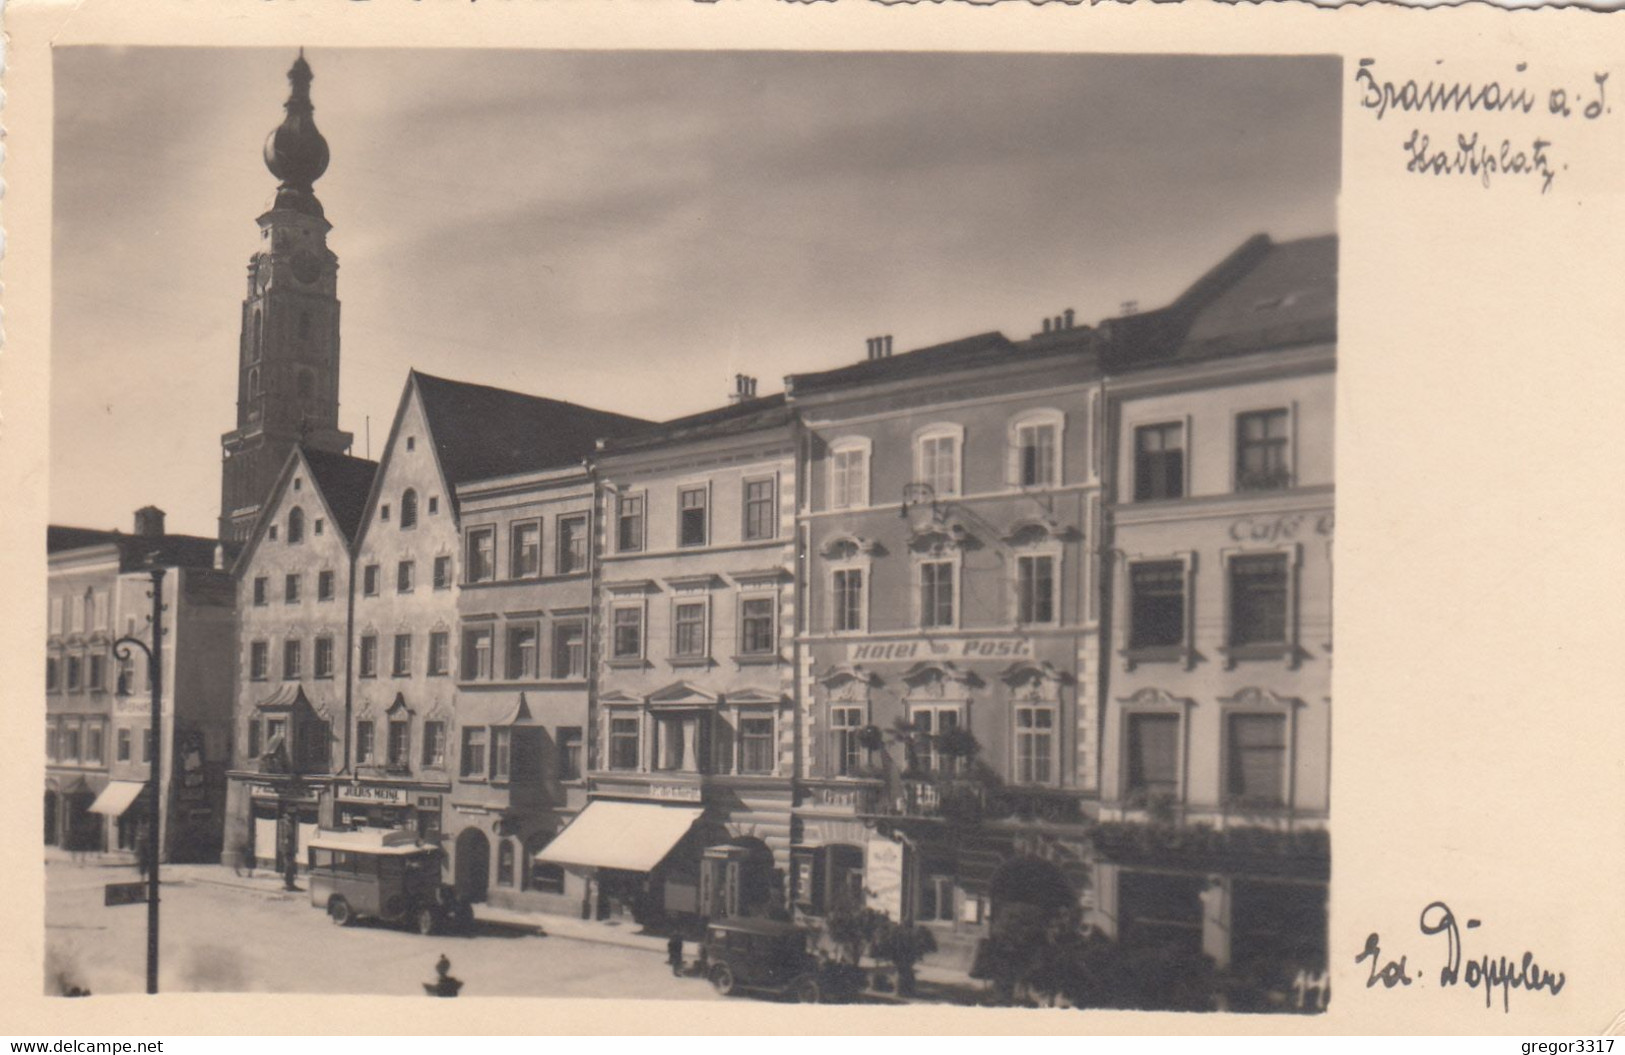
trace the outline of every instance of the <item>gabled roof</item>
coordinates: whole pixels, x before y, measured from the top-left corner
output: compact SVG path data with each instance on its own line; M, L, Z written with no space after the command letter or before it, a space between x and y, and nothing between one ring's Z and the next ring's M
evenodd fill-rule
M795 396L860 384L870 384L938 373L947 370L1006 362L1028 350L995 331L885 357L868 360L827 371L793 375L786 379L787 388ZM1054 354L1049 347L1034 350L1032 354Z
M374 461L310 448L301 448L315 486L319 489L329 508L334 524L348 542L354 540L378 464Z
M604 454L614 454L732 435L739 435L759 430L785 426L793 420L794 414L787 405L785 393L771 395L743 401L665 422L633 435L606 439L599 446Z
M451 488L470 481L569 465L588 456L599 438L624 436L652 427L645 420L539 396L432 376L413 370L410 378L417 386L442 469Z

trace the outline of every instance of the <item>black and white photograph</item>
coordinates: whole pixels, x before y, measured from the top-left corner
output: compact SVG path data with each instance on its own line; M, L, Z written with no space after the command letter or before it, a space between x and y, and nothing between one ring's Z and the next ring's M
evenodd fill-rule
M1342 61L1335 56L89 47L56 49L43 840L46 995L205 992L596 998L1318 1014L1328 1006L1332 617Z

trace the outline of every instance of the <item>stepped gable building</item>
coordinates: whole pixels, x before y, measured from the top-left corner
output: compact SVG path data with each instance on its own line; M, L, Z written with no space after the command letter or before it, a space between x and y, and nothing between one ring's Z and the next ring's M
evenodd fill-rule
M553 717L551 710L521 706L517 690L495 695L482 690L478 653L470 647L459 658L459 591L484 585L496 551L482 549L492 532L464 532L458 488L478 481L579 465L599 436L623 434L647 426L639 419L491 387L410 372L360 521L356 549L353 751L353 779L336 788L338 825L413 829L431 843L445 837L458 889L468 901L485 898L509 833L522 833L543 794L545 731L536 716ZM477 686L465 694L458 688L464 680Z
M170 861L212 861L220 851L230 733L232 602L229 575L218 568L222 547L213 539L165 533L163 511L148 506L136 512L133 533L54 526L48 528L48 597L44 830L46 844L77 851L134 853L150 819L149 783L154 740L151 726L152 688L146 656L137 648L119 661L112 646L123 635L151 642L152 568L163 568L162 772L159 782L161 856Z
M325 244L330 227L312 185L325 172L329 158L327 143L315 126L310 93L312 73L301 52L288 74L291 88L284 120L266 140L264 157L268 170L280 180L271 209L259 216L260 245L248 264L247 289L241 313L236 427L222 436L222 494L219 534L223 540L243 541L252 529L263 502L296 444L311 450L347 453L353 437L338 428L339 344L339 304L336 291L337 256Z
M795 908L811 918L862 900L931 927L945 956L966 959L1005 888L1035 888L1025 870L1043 861L1042 888L1075 899L1088 887L1083 823L1097 794L1100 589L1096 573L1099 515L1101 382L1093 332L1074 325L1069 311L1025 343L992 333L892 356L889 337L871 341L867 359L849 367L786 379L804 426L805 483L799 506L804 585L800 619L803 791L797 811Z
M350 770L346 737L354 687L352 585L355 575L353 545L378 463L297 445L290 453L265 500L234 569L237 609L235 761L230 777L226 849L228 859L248 858L281 869L290 850L302 861L304 844L318 827L336 823L333 789Z
M1331 719L1334 378L1336 359L1337 240L1330 236L1275 244L1261 235L1246 243L1168 307L1106 325L1110 371L1106 387L1112 447L1107 484L1111 582L1109 678L1104 708L1096 923L1136 946L1168 943L1206 952L1222 967L1262 964L1322 971L1325 958L1328 791Z
M589 732L590 801L574 822L536 856L537 863L562 869L571 890L579 881L593 916L752 915L783 905L790 854L792 789L796 766L794 688L796 425L783 395L755 396L756 380L740 376L731 404L601 445L595 463L599 479L598 532L596 718Z

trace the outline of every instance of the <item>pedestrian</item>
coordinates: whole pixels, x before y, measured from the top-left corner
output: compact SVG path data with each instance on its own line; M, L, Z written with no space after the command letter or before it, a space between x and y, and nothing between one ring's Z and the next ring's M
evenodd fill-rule
M427 995L439 997L456 997L463 984L461 980L457 979L449 974L450 961L443 953L435 965L437 977L433 983L423 983L423 987Z
M667 945L668 962L671 967L674 976L681 976L683 965L683 939L680 932L672 935L669 939Z
M285 891L295 891L299 889L296 884L297 868L297 856L293 853L285 854L284 875Z

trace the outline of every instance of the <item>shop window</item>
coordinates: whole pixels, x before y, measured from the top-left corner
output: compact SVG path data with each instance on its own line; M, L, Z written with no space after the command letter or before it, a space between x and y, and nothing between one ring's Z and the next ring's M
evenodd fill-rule
M410 758L409 731L409 722L405 720L391 720L388 724L387 764L392 768L407 768Z
M1145 801L1157 799L1177 800L1179 787L1178 772L1180 720L1178 714L1129 714L1128 719L1128 759L1126 792L1133 801Z
M683 489L679 491L679 546L702 546L706 544L708 536L708 489L704 487Z
M402 495L400 502L400 510L399 525L402 530L415 527L418 519L418 500L417 493L412 489L407 489Z
M513 840L504 838L498 844L496 881L498 885L512 887L517 885L515 868L516 858L515 848Z
M1291 486L1291 475L1288 457L1290 419L1288 410L1283 408L1241 414L1237 417L1236 436L1236 490L1241 491L1277 490Z
M613 609L612 626L612 657L619 660L642 658L643 652L643 611L641 606L624 606Z
M741 653L745 655L772 655L776 650L775 634L777 601L774 597L742 599L740 607L741 642Z
M943 875L928 875L921 878L919 906L916 916L920 922L954 922L954 884L951 876Z
M1317 973L1325 969L1327 949L1327 891L1323 884L1279 882L1238 878L1233 882L1232 903L1232 962L1239 966L1254 964L1305 969Z
M837 706L831 708L831 725L833 738L832 751L837 776L855 776L861 772L864 756L859 733L864 724L863 708L857 707L845 707Z
M860 631L864 629L865 600L864 589L865 574L862 568L835 569L832 576L833 610L832 629L838 632Z
M1181 498L1184 494L1184 426L1176 422L1142 426L1135 429L1135 443L1134 496L1137 501Z
M264 606L268 604L268 577L260 576L253 579L253 605L258 606Z
M373 764L376 760L375 724L370 720L359 720L356 726L356 763L361 764Z
M314 642L313 673L314 677L320 679L331 679L334 675L334 639L330 636L321 636L316 638Z
M132 743L130 730L126 728L120 728L116 730L115 759L119 762L130 762Z
M832 446L830 456L830 508L835 509L865 508L869 502L868 464L871 451L870 441L863 439L838 442Z
M640 552L645 546L645 496L642 494L620 495L617 505L617 552Z
M463 778L484 778L486 774L486 749L489 731L484 727L463 728L462 735L460 773Z
M1268 714L1230 714L1227 720L1226 792L1228 801L1237 805L1255 807L1279 807L1284 801L1286 748L1286 720L1284 715Z
M1184 645L1186 632L1185 603L1185 565L1179 561L1161 561L1135 564L1130 567L1130 622L1128 647L1133 650L1160 648L1177 648Z
M1018 556L1016 563L1017 575L1017 621L1025 625L1054 623L1056 618L1055 608L1056 558L1051 555Z
M743 498L744 510L744 536L746 540L762 540L774 538L777 534L778 516L776 497L776 480L769 478L745 482Z
M586 677L585 625L578 620L557 623L554 628L553 677L560 679L581 679Z
M535 626L517 626L508 628L507 637L506 677L511 680L518 679L530 680L537 677L537 630Z
M1020 783L1049 784L1053 779L1055 713L1053 708L1045 707L1019 706L1015 708L1016 762L1016 780Z
M263 681L268 678L269 656L268 643L264 641L255 641L250 644L250 679L254 681Z
M433 588L438 590L451 588L451 560L450 556L441 555L433 559Z
M919 586L919 625L924 629L949 628L955 626L955 562L948 560L919 561L916 566Z
M294 604L299 602L301 595L301 576L296 573L290 573L285 576L285 603Z
M609 769L621 771L636 771L639 767L640 744L639 719L635 717L612 717L609 722Z
M738 772L745 774L768 774L774 771L775 751L774 734L775 724L772 717L742 717L738 724L739 750Z
M497 781L509 780L511 774L512 750L513 745L512 728L496 727L490 730L490 779Z
M1229 561L1230 625L1229 642L1232 647L1255 645L1284 645L1287 641L1288 573L1286 554L1237 555Z
M304 515L302 509L297 506L289 511L287 518L286 539L288 545L302 543L304 536Z
M961 492L960 451L964 430L957 426L936 426L918 434L915 440L915 482L930 486L934 498L958 496Z
M302 641L295 639L289 639L284 642L283 668L282 672L283 680L298 680L302 675Z
M541 527L538 520L514 524L510 531L510 577L515 579L535 577L541 575Z
M403 560L398 562L397 571L397 593L412 593L415 585L415 562L411 560Z
M582 770L583 729L579 727L559 727L556 735L558 780L562 782L581 780Z
M335 595L335 573L331 570L321 570L318 575L318 584L317 599L324 602L333 600Z
M396 677L410 677L412 672L412 635L408 633L394 635L393 650L392 675Z
M377 596L380 591L381 569L378 564L371 564L364 567L363 572L363 593L367 596Z
M561 894L565 893L565 869L559 865L541 862L534 862L532 868L532 889L542 893Z
M695 658L708 655L706 627L706 605L702 602L683 602L675 605L673 621L674 629L673 654L678 657Z
M493 581L495 577L495 529L490 527L471 530L468 535L467 550L467 582L474 583Z
M427 673L431 676L443 676L449 674L449 631L433 631L429 634L428 643L428 658Z
M446 724L442 721L426 721L423 727L423 743L422 762L425 767L440 768L445 765L446 734Z
M370 634L361 637L359 641L359 676L365 678L372 678L377 676L378 670L378 637Z
M489 627L465 630L463 641L462 675L464 680L488 680L493 676L492 661L492 646L493 632Z
M562 575L585 571L587 563L587 518L584 514L558 518L557 527L557 542L556 573Z

